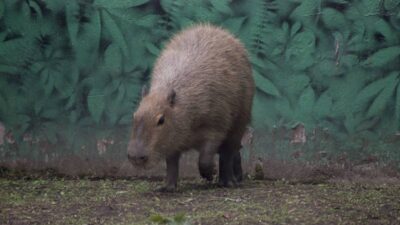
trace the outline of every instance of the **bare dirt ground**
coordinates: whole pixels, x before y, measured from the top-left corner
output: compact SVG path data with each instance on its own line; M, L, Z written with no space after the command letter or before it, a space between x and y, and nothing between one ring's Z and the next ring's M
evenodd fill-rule
M86 178L74 179L55 177L18 177L2 176L0 180L0 224L184 224L400 224L400 184L371 183L365 184L347 182L325 183L315 184L289 183L282 180L274 181L264 181L246 180L237 188L226 189L207 184L200 180L183 180L180 184L179 191L175 193L160 193L155 190L163 184L160 180L138 179L92 179Z

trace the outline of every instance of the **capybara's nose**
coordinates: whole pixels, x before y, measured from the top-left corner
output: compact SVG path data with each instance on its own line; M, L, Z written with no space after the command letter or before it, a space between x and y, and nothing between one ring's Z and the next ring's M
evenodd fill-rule
M133 159L134 161L134 156L132 154L128 153L127 155L128 159L132 161Z
M146 164L148 162L149 158L146 154L137 154L133 155L128 153L128 159L136 164L141 165Z

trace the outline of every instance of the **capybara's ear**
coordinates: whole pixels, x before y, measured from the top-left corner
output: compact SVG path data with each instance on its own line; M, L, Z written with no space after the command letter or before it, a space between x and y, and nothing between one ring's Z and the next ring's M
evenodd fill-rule
M171 107L173 107L175 105L176 93L174 89L172 89L169 93L167 99L167 100Z
M146 85L143 85L141 95L142 99L143 98L148 94L148 89Z

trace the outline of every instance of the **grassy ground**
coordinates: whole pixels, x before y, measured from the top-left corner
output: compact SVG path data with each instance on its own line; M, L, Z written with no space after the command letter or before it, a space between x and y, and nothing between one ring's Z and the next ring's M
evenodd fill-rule
M163 184L159 181L143 180L116 180L64 179L60 178L46 179L42 178L28 179L0 178L0 224L153 224L161 223L178 224L400 224L400 185L344 184L291 184L281 181L245 181L239 188L227 189L212 187L197 180L189 180L181 181L179 192L175 193L159 193L154 190Z

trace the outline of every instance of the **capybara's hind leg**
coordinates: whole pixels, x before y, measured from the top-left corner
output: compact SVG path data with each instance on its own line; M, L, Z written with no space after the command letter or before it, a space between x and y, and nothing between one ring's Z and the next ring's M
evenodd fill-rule
M241 182L243 180L243 176L241 160L241 155L240 151L236 151L234 154L233 165L233 172L237 182Z
M234 161L235 156L234 145L231 144L227 141L225 141L220 148L219 153L219 185L226 187L229 187L236 186L237 183L234 172Z
M233 154L228 152L224 152L223 154L222 151L219 155L219 185L225 187L232 187L236 185L236 180L233 173Z

